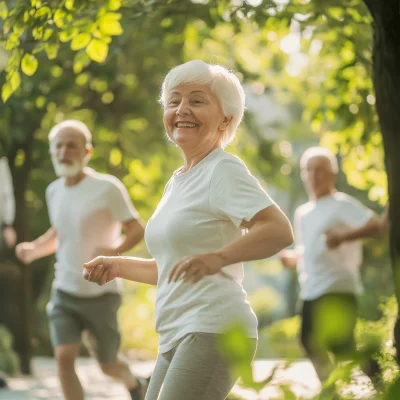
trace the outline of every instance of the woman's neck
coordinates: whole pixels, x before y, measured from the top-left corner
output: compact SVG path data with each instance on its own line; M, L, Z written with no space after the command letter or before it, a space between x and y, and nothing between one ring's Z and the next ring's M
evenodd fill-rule
M185 173L191 169L210 153L214 150L218 148L221 148L220 144L216 144L208 147L198 148L192 151L186 151L183 149L181 149L183 154L184 160L184 165L180 171L179 170L179 174Z

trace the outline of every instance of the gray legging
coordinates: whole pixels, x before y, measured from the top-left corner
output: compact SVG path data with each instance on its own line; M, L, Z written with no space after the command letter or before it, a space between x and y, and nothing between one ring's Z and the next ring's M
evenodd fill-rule
M200 333L190 333L182 338L176 346L171 350L158 356L154 372L153 372L145 400L225 400L239 376L231 376L227 363L220 354L216 344L218 334ZM257 345L256 339L249 339L251 342L252 354L249 354L249 364L253 358Z

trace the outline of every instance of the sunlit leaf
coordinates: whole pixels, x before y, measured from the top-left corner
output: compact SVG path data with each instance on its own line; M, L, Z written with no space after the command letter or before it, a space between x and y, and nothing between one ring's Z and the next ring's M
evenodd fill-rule
M108 45L101 40L97 39L92 39L88 46L86 47L86 51L89 57L93 60L100 63L104 61L107 57L108 53Z
M121 0L109 0L109 4L108 6L111 11L117 11L121 6Z
M33 55L28 53L26 54L25 54L21 62L21 69L26 75L31 76L36 72L38 65L38 61L36 57Z
M62 9L57 9L54 14L53 19L54 22L57 27L61 29L64 27L65 23L66 15L65 11L61 10Z
M18 71L14 71L12 74L11 78L9 80L13 93L14 92L20 87L21 83L21 77L19 72Z
M65 8L69 10L72 10L74 6L74 0L66 0L65 3Z
M122 160L122 155L120 150L116 148L113 148L110 153L109 161L111 165L116 166L120 165L120 164Z
M61 42L68 42L78 34L78 29L76 28L69 28L69 29L62 31L58 35Z
M56 58L57 57L60 46L59 44L53 43L45 43L44 49L47 54L49 60L52 60Z
M122 27L119 21L120 17L120 15L115 13L108 13L100 19L99 23L99 27L103 34L113 36L118 35L122 35L123 31Z
M12 88L10 83L5 83L2 88L1 96L2 98L3 103L5 103L12 94L13 92Z
M8 9L5 1L0 1L0 18L2 19L6 19L8 15Z
M71 43L71 49L77 51L75 50L79 50L87 46L89 43L91 39L91 35L87 33L81 33L74 37L74 38Z

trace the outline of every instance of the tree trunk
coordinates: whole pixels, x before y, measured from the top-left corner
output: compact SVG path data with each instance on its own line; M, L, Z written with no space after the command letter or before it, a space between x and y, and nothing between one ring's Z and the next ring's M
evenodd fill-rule
M30 268L21 264L15 259L14 261L20 268L19 280L14 297L17 300L15 305L18 312L14 315L14 320L12 332L14 339L14 347L19 357L22 374L31 374L32 340L32 318L34 307L32 303L31 276ZM15 223L18 235L18 242L26 240L28 236L27 211L27 205L25 199L25 195L32 163L33 131L32 134L28 134L22 146L16 143L13 144L8 155L12 171L17 214ZM25 152L25 159L17 174L14 168L14 161L19 149Z
M390 207L390 219L391 223L390 234L390 245L395 291L398 304L400 305L400 68L400 13L398 0L364 0L374 19L373 30L374 34L373 47L373 70L372 74L376 97L376 107L379 118L382 134L385 153L385 163L387 172ZM400 310L395 328L394 336L398 362L400 365Z

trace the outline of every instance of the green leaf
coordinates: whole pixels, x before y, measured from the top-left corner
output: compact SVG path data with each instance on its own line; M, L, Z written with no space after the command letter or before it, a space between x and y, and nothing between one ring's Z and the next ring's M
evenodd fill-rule
M66 0L65 3L65 8L69 10L72 10L74 5L74 0Z
M45 43L44 48L44 49L47 54L49 60L52 60L56 58L57 57L60 46L59 44L51 43Z
M88 66L91 62L91 60L87 54L84 50L82 50L77 52L74 58L73 69L74 73L78 74L82 71L84 67Z
M97 39L92 39L88 46L87 45L86 51L89 57L93 60L99 63L103 62L107 57L108 53L108 46L104 41Z
M8 14L8 9L5 1L1 1L0 4L0 18L4 20L7 18Z
M109 9L113 11L114 11L118 10L121 6L121 0L109 0Z
M3 103L7 103L6 102L11 95L12 95L13 91L11 86L9 83L5 83L2 88L2 92L1 95Z
M78 50L79 50L87 46L89 43L91 39L91 35L87 33L82 33L76 36L75 36L71 43L71 49L75 51Z
M64 27L65 23L66 13L63 11L59 9L57 9L54 14L53 19L54 22L57 27L61 29L62 28Z
M29 76L31 76L36 72L38 65L38 61L34 55L28 53L26 54L25 54L21 62L21 68L24 73Z
M122 160L122 156L121 151L117 148L113 148L110 152L109 161L111 165L116 166L120 165Z
M116 13L108 13L102 17L99 22L99 27L103 34L109 35L110 36L114 36L121 35L123 32L122 26L118 20L120 19L121 15Z
M11 77L9 80L9 82L11 86L13 92L17 90L20 87L21 83L21 77L19 72L17 71L15 71L11 76Z
M69 28L59 33L59 35L58 35L61 42L68 42L78 34L78 29L76 28Z

